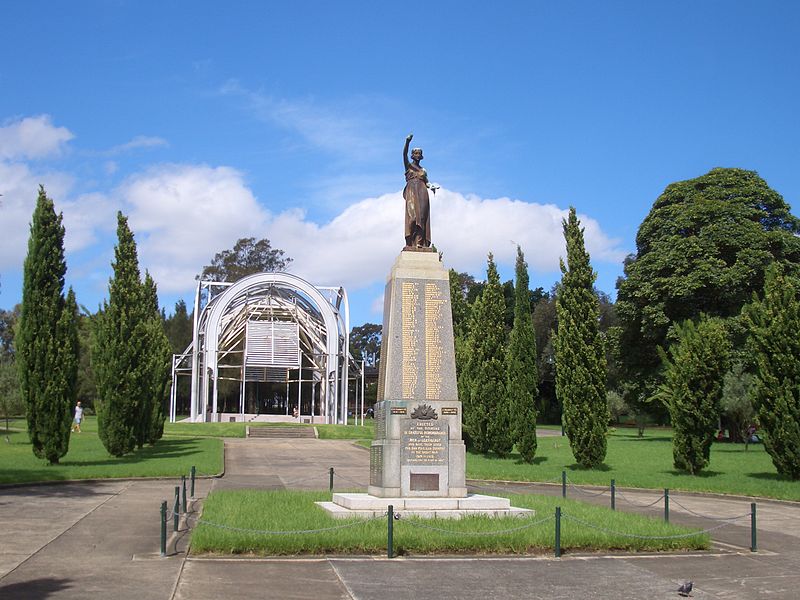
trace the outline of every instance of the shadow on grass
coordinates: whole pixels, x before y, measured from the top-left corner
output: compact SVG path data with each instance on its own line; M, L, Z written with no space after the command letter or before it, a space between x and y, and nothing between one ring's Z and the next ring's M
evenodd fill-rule
M162 439L157 442L155 446L146 446L130 454L119 457L108 456L106 459L89 461L83 460L63 460L59 463L64 466L95 466L106 465L135 464L153 458L175 458L194 454L197 450L193 440L188 440L172 439L166 440Z
M621 443L630 442L638 443L645 442L671 442L672 438L671 436L657 435L659 436L629 437L617 437L617 441Z
M584 467L576 463L574 463L565 467L567 469L571 471L584 472L590 472L594 471L605 472L613 470L611 467L604 463L595 467L590 468Z
M708 470L703 470L693 475L687 471L675 469L667 470L660 472L668 474L675 476L682 476L695 477L699 479L708 479L722 475L726 474L718 471Z
M0 597L7 598L35 598L39 599L51 597L73 587L72 580L63 578L45 577L46 578L34 579L29 581L4 585L0 585Z
M777 472L758 472L756 473L746 473L745 476L749 478L772 481L781 482L790 482L794 481L790 478L779 475Z

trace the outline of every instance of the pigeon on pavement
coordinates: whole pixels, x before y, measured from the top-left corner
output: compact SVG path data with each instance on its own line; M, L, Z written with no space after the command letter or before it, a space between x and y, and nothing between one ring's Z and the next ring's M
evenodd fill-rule
M678 589L678 594L684 597L688 597L691 596L691 592L693 588L693 581L687 581L682 584Z

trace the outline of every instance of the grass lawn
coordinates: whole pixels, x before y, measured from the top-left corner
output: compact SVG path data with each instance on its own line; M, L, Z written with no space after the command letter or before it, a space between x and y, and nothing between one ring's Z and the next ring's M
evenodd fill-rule
M524 464L515 453L508 460L469 453L467 459L467 477L474 479L529 481L560 481L562 469L567 471L568 480L573 483L608 486L613 477L617 486L642 488L698 491L748 495L800 501L800 481L792 481L779 478L769 456L761 444L750 445L746 453L742 444L716 443L712 446L709 466L696 477L679 471L673 467L671 430L649 428L640 439L635 429L620 429L610 434L605 464L594 470L582 470L576 463L565 437L539 437L536 457L533 464Z
M165 423L165 434L192 437L226 437L241 438L245 437L247 426L254 427L316 427L321 439L373 439L374 424L373 420L366 420L364 426L358 425L337 425L288 423L284 422L270 423L258 422L249 424L240 422L236 423L190 423L186 422L170 423Z
M618 533L642 536L667 536L684 534L696 531L638 515L626 514L569 500L529 495L511 495L512 505L536 509L536 515L531 518L506 518L472 517L460 520L399 519L394 522L394 544L396 554L475 553L524 554L550 552L554 546L554 510L557 505L562 507L562 550L602 550L606 549L650 551L709 548L708 533L673 539L643 539L623 536ZM236 531L199 523L191 534L191 553L277 555L339 553L356 554L386 554L387 518L338 520L331 518L313 502L330 499L330 494L325 492L235 490L213 492L204 502L202 521L255 531ZM617 532L607 533L570 520L568 516ZM351 524L347 527L311 533L295 533L303 530L323 530ZM422 526L433 526L447 531L433 531ZM278 531L283 534L262 533Z
M26 431L8 431L9 443L0 438L0 483L32 482L83 479L142 477L176 477L189 474L191 466L195 466L199 475L212 475L221 472L223 467L222 440L199 437L192 438L166 435L152 447L146 446L141 450L120 458L110 457L97 436L96 418L90 417L84 420L81 434L72 434L68 454L61 459L59 464L51 466L47 462L34 456ZM24 427L24 421L17 426Z

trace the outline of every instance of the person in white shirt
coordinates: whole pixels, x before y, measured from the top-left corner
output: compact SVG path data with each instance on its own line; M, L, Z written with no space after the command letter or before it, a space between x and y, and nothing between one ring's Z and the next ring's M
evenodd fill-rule
M82 419L83 413L83 409L79 400L76 405L75 410L74 419L72 429L73 432L81 433L81 427L80 427Z

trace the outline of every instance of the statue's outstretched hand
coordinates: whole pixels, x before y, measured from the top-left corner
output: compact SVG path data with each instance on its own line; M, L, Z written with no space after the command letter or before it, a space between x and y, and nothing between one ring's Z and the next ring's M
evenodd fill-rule
M413 138L413 134L411 132L406 138L406 140L410 142Z

